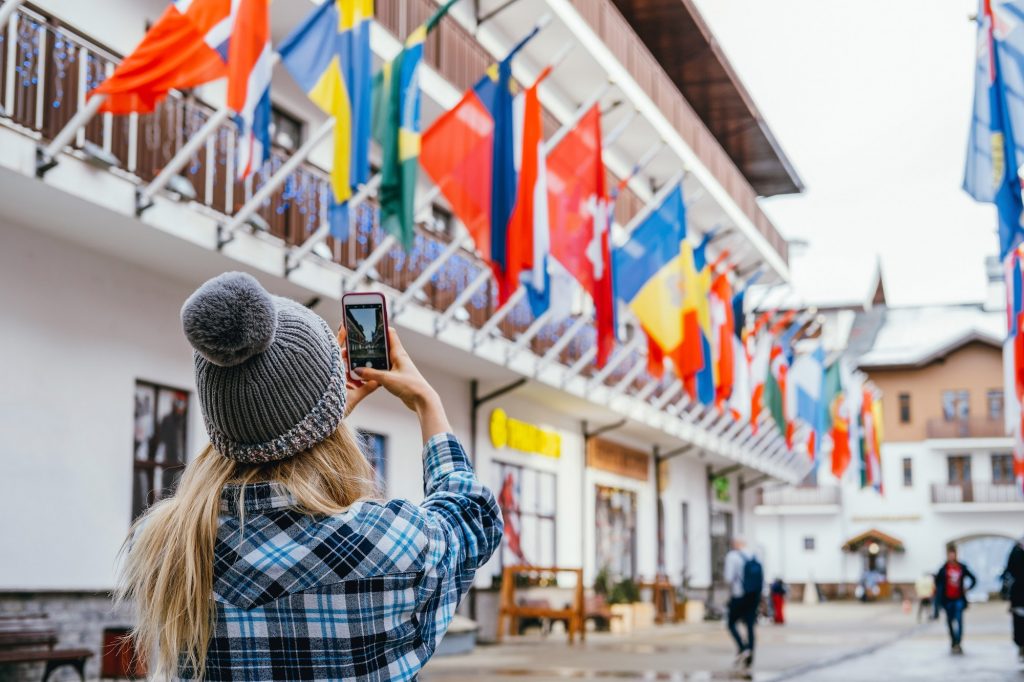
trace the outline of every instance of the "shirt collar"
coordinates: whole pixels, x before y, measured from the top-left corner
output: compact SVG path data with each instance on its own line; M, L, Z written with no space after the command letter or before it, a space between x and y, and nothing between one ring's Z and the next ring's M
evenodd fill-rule
M261 482L247 485L243 486L239 484L229 484L224 487L221 494L220 511L224 514L234 516L260 514L282 509L293 508L297 506L296 499L283 485L277 482ZM240 506L240 493L243 493Z

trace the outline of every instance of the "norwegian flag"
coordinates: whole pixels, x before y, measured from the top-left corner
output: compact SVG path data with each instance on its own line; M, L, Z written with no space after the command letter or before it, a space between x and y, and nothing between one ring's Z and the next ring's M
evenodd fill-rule
M239 131L236 167L238 179L244 179L269 158L270 146L269 128L271 115L270 86L274 59L270 39L269 0L236 0L232 6L233 28L228 49L228 105L234 112Z

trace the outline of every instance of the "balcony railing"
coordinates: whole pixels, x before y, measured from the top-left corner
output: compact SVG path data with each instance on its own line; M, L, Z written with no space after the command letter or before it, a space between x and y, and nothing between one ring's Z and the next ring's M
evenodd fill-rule
M575 9L607 46L695 152L783 261L788 262L788 244L757 204L757 196L752 187L649 50L611 0L572 0ZM427 39L424 60L459 89L469 88L493 59L453 18L446 18ZM438 5L432 0L376 0L377 21L401 39L431 15ZM616 203L616 218L623 224L642 207L642 202L627 189ZM549 116L547 134L558 128Z
M950 421L940 418L929 419L926 424L926 433L928 438L939 439L982 438L1000 438L1006 436L1003 419L990 419L986 417L969 417Z
M768 489L762 489L758 504L768 506L785 506L794 505L798 506L817 505L837 505L840 501L840 489L836 486L810 486L806 487L791 487Z
M1010 483L985 483L970 482L957 484L932 484L932 502L936 504L1005 503L1024 503L1024 494L1017 485Z
M84 95L111 73L119 58L97 43L24 6L14 14L16 45L9 51L7 30L0 30L0 123L10 124L44 141L59 132L84 102ZM151 114L125 116L97 115L78 135L71 146L80 149L88 142L112 154L118 163L118 172L142 186L150 181L215 111L194 97L174 92ZM236 181L231 167L236 130L230 121L217 130L181 172L196 191L195 203L225 217L233 215L285 161L289 152L275 148L271 159L246 182ZM326 219L329 179L325 170L307 162L302 164L258 211L269 227L269 235L288 246L298 246ZM433 259L444 250L451 239L439 213L431 225L418 225L414 248L407 254L396 246L377 263L370 277L398 291L404 291ZM348 240L329 239L316 255L353 271L385 237L377 222L377 207L371 199L359 207ZM437 311L445 311L486 266L472 251L464 249L446 263L416 297L417 303ZM634 378L622 387L627 394L655 381L659 384L646 398L654 402L668 386L643 371L630 372L646 359L640 351L633 353L603 380L606 385L615 386L630 373ZM455 317L479 329L497 308L495 284L489 281ZM595 329L589 324L554 359L570 367L595 345ZM509 339L515 339L534 321L527 303L522 301L502 320L497 332ZM545 325L528 346L535 354L543 356L575 321L571 318ZM596 372L592 362L579 372L587 378ZM389 3L377 3L383 12Z

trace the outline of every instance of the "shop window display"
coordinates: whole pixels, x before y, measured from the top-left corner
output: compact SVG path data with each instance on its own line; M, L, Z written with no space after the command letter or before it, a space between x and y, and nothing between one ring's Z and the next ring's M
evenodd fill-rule
M152 504L171 494L185 467L188 441L189 395L187 391L138 380L135 387L134 404L134 428L132 518L137 518Z
M502 512L505 528L496 574L500 576L504 566L520 564L539 566L556 566L557 560L555 547L556 537L556 474L502 462L495 462L496 474L495 488L498 493L498 502Z
M637 511L636 493L611 487L596 486L596 545L598 570L604 570L615 579L636 578L636 521Z

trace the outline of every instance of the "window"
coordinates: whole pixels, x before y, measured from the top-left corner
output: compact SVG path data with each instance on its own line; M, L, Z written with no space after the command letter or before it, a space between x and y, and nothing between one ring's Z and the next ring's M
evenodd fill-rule
M495 461L497 477L498 503L503 515L505 526L496 575L500 575L505 565L525 564L540 566L557 566L556 541L556 528L557 490L555 474L517 465Z
M948 483L951 485L961 485L970 483L971 479L971 457L968 455L955 455L947 457L948 477Z
M815 538L812 536L805 536L803 539L804 551L815 551Z
M301 121L295 117L273 106L271 111L270 138L273 144L289 152L296 152L303 142L302 132L303 128Z
M135 387L134 420L132 519L137 518L152 504L171 494L185 466L188 443L189 395L187 391L138 380Z
M606 486L596 486L596 557L598 570L606 570L612 579L636 578L636 518L637 512L636 493Z
M1004 404L1004 392L1000 389L992 389L987 392L987 405L988 419L994 421L1001 421L1003 418Z
M906 424L910 423L911 419L910 394L908 393L900 393L898 397L899 403L899 417L900 423Z
M381 434L367 431L359 430L359 435L362 441L364 455L373 467L378 490L384 493L387 489L387 437Z
M902 458L902 465L903 487L909 488L913 486L913 469L912 458L908 457Z
M1013 459L1012 455L1007 453L997 453L991 455L992 473L992 482L995 484L1014 484Z
M945 421L949 422L966 420L969 415L969 394L967 390L947 390L942 393L943 409L943 414Z

